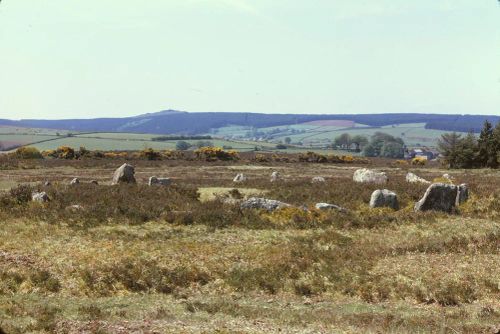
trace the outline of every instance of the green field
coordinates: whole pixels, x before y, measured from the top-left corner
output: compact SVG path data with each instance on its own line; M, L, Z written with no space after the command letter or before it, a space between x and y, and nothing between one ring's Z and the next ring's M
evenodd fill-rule
M0 126L0 134L5 135L43 135L56 136L57 134L64 135L68 134L71 131L63 130L46 129L40 128L29 128L5 126Z
M219 138L210 140L215 146L228 147L240 151L252 151L256 149L264 151L277 151L287 153L295 153L313 150L329 154L346 155L345 151L326 150L322 148L331 145L336 137L344 133L348 133L352 136L361 135L369 137L378 132L383 132L403 139L408 146L424 146L435 147L439 138L445 131L425 129L425 123L402 124L380 127L371 127L361 124L348 127L304 123L300 124L254 129L242 126L231 126L215 129L210 135ZM147 148L152 148L158 150L174 150L178 140L160 141L153 140L159 134L118 133L102 133L98 132L88 133L74 133L70 137L68 131L11 127L0 127L0 145L5 149L10 149L21 146L33 146L41 150L55 149L61 146L67 146L78 148L82 146L91 150L141 150ZM292 146L284 150L276 150L276 144L284 141L288 136L292 141ZM185 140L194 146L199 140Z
M284 141L286 137L289 137L293 143L301 143L306 146L322 146L330 144L338 136L344 133L348 133L352 136L361 135L369 137L378 132L383 132L403 139L408 146L426 146L435 147L440 136L448 131L425 129L425 123L419 123L401 124L378 127L371 127L361 124L357 124L353 127L331 126L319 126L306 123L302 124L274 127L254 129L252 134L257 133L269 141L274 143ZM252 129L234 126L217 129L216 134L228 138L247 138Z
M84 147L90 150L116 151L129 150L141 150L147 148L152 148L156 150L174 150L178 140L160 141L154 141L153 138L160 136L156 134L116 133L74 133L69 137L65 136L68 132L60 132L55 130L12 128L8 128L4 127L0 133L0 143L4 143L4 148L9 148L21 146L33 146L40 150L51 150L63 146L67 146L75 148ZM243 152L248 151L254 151L256 147L262 151L277 151L285 153L298 153L313 150L321 153L330 154L345 155L345 152L330 150L322 150L317 148L294 146L284 150L276 150L276 143L261 141L241 140L215 139L208 140L215 146L222 147L229 147L235 150ZM195 145L199 140L186 140L190 144Z

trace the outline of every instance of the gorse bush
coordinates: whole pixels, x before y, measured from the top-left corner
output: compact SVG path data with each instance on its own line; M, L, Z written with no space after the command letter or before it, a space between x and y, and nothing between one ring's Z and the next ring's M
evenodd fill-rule
M36 148L34 147L21 147L16 150L14 154L17 158L22 159L43 159L42 153Z
M425 166L427 162L427 159L422 157L416 157L411 160L411 165L416 166Z
M148 160L157 160L161 159L161 153L152 149L153 148L149 148L142 150L140 153L141 158L144 158Z
M54 150L45 151L42 153L46 156L54 158L63 159L73 159L77 157L73 148L66 146L62 146Z
M238 152L230 150L231 151L226 151L219 147L201 147L194 152L197 158L206 161L229 160L238 160L239 158Z

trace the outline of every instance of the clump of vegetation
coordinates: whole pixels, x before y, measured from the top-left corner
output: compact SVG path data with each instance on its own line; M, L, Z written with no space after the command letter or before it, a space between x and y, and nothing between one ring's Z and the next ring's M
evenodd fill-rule
M411 165L416 166L425 166L427 163L427 159L423 157L416 157L411 160Z
M42 153L36 148L34 147L21 147L16 150L14 154L16 158L23 159L43 159Z
M334 139L334 148L338 149L347 150L352 150L356 152L360 152L368 145L369 141L367 137L360 135L351 136L349 133L343 133Z
M191 144L188 142L183 140L176 142L176 150L182 151L189 150L187 149L191 148Z
M73 148L66 146L62 146L54 150L45 151L42 153L46 156L54 158L63 159L74 159L76 156L75 151Z
M9 194L8 196L4 196L4 203L8 202L9 199L11 199L17 204L23 204L28 202L31 200L34 189L32 186L23 184L21 184L17 186L10 189Z
M160 160L161 158L161 153L151 148L149 148L142 150L140 153L140 157L149 160Z
M328 161L328 160L327 156L313 152L309 151L311 152L304 153L300 153L298 158L300 162L305 162L324 163Z
M347 163L368 163L368 160L366 159L355 157L349 155L343 156L332 155L332 154L327 155L309 151L305 153L300 153L295 155L291 154L256 154L254 159L258 162L282 162L293 163L297 162L320 163L340 163L338 164Z
M369 143L364 149L364 155L368 157L401 158L404 156L404 142L401 138L397 138L388 134L380 132L376 132L371 138Z
M196 158L206 161L216 161L221 160L225 161L238 160L239 156L238 152L230 150L226 151L219 147L202 147L195 151Z

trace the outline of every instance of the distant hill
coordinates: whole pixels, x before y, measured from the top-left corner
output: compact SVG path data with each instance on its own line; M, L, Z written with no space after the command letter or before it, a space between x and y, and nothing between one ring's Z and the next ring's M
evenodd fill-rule
M486 119L495 124L500 122L500 116L472 115L450 115L428 114L400 114L334 115L280 114L247 113L235 112L201 112L193 113L171 110L158 112L145 114L133 117L115 118L77 119L52 120L32 119L15 121L6 119L0 119L0 125L36 128L56 129L83 132L87 131L144 133L159 134L179 134L190 135L207 133L211 130L231 125L236 125L260 128L298 124L309 122L334 120L341 121L349 121L374 127L386 126L396 124L419 123L426 123L426 128L446 131L479 132Z

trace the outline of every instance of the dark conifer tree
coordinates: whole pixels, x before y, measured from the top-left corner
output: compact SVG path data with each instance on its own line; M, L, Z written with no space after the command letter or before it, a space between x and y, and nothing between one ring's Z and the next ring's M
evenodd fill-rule
M494 151L493 126L488 120L486 120L481 131L478 141L477 162L478 167L491 167L493 164L493 160L497 161L496 160L496 155Z

